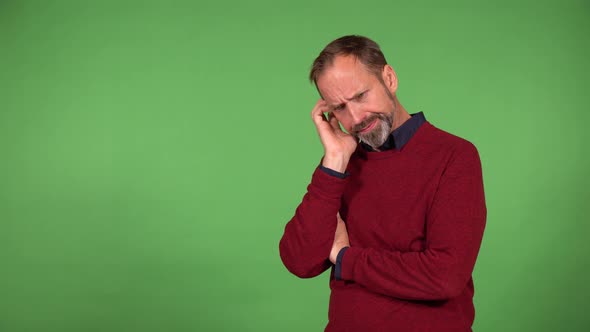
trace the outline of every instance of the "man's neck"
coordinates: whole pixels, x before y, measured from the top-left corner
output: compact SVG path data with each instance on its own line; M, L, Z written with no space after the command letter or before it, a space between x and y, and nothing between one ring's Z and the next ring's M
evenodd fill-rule
M396 129L398 128L409 119L411 118L411 116L405 109L401 104L398 99L397 96L393 96L394 106L395 104L394 111L393 124L392 128L392 132Z

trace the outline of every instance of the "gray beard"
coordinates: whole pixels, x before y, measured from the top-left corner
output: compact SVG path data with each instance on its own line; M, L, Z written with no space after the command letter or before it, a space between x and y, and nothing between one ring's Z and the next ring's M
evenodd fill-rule
M354 136L358 138L359 140L372 147L374 150L379 151L379 147L384 144L388 137L391 133L393 124L393 113L385 115L386 114L377 114L367 119L354 128L353 129ZM379 119L374 129L367 133L360 133L358 132L368 125L376 119Z
M384 89L389 98L392 102L393 106L391 113L387 114L376 114L353 128L352 133L358 139L371 147L374 151L380 151L378 148L383 145L391 133L392 132L393 124L394 112L396 108L396 105L394 97L389 90L388 90L383 82L381 82ZM363 134L358 132L361 130L371 123L371 122L378 117L379 121L371 132Z

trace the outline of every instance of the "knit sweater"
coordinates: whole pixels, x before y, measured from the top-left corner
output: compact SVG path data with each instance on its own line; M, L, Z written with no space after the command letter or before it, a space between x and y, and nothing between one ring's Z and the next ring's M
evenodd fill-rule
M341 280L335 280L333 270L330 279L331 296L326 331L471 331L475 313L473 303L474 288L472 273L480 246L486 221L486 210L480 160L476 148L469 142L445 132L426 121L403 148L380 152L368 152L359 147L350 159L347 170L350 175L344 179L332 176L318 169L314 172L308 190L293 217L288 223L279 245L281 259L289 271L302 278L314 277L333 266L328 259L332 246L339 212L346 223L350 244L341 261Z

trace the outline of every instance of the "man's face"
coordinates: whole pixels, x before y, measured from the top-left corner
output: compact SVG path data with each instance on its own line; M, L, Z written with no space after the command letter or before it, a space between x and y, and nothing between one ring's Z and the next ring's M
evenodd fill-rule
M392 130L394 105L393 94L396 90L389 88L372 73L359 61L354 56L337 56L332 63L317 80L317 85L321 95L326 102L336 118L349 133L375 148L383 144Z

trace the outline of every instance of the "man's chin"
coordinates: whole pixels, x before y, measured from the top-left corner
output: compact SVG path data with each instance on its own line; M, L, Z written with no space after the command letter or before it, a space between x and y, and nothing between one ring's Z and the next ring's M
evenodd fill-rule
M382 141L384 142L378 142L365 139L361 138L359 138L359 141L367 145L371 146L375 150L381 146L386 142Z
M390 132L380 134L381 137L377 137L383 129L384 123L380 123L373 128L370 132L361 134L356 134L355 137L360 141L370 146L374 149L376 149L384 144L388 137Z

